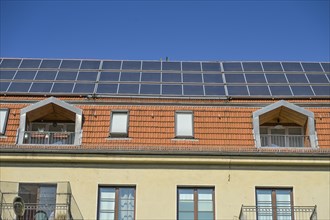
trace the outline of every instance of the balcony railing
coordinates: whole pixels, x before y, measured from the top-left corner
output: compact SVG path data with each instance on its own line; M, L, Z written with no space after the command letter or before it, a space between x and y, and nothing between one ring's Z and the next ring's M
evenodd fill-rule
M42 202L36 203L30 203L27 201L25 201L25 211L23 216L21 217L16 216L13 205L13 201L15 197L20 196L32 198L36 197L36 192L15 192L19 187L19 183L7 182L0 182L0 220L45 220L83 220L82 215L74 198L71 192L70 184L66 182L56 183L56 194L42 194ZM49 201L56 201L52 202Z
M242 206L240 211L239 220L317 220L317 217L316 206L281 206L274 207L248 206Z
M260 135L261 142L261 146L264 147L310 147L311 145L309 136L299 135Z
M74 132L48 132L26 131L22 134L23 136L23 144L43 144L47 145L51 144L56 145L70 145L74 144L75 140L75 136L80 134L78 134Z

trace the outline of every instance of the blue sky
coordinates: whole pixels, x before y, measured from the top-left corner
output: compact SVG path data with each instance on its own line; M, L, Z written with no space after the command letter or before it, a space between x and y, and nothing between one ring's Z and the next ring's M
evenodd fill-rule
M229 1L137 1L45 1L31 1L1 0L1 13L0 52L2 57L68 58L115 59L127 59L158 60L167 57L171 60L251 60L276 61L280 60L291 61L330 61L330 0L297 0L287 1L281 0L239 1L235 0Z

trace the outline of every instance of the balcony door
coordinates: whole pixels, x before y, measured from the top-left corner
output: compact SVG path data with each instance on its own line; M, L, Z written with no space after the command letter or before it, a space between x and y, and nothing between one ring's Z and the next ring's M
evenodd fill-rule
M256 189L257 211L257 220L293 220L293 212L292 189Z

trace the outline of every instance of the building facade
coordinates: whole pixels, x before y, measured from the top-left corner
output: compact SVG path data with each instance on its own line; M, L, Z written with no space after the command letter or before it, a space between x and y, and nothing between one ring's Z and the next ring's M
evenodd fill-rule
M1 219L67 219L152 220L156 219L199 220L231 219L248 220L278 220L330 219L330 77L329 62L184 62L90 60L34 59L2 58L0 65L1 70L0 145L0 207Z

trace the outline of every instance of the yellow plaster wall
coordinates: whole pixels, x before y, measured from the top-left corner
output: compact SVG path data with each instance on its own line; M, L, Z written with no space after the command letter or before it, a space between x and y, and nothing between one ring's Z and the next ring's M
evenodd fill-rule
M22 165L0 167L0 181L31 182L52 182L67 181L71 183L72 192L83 215L86 220L95 219L97 212L97 197L98 185L136 185L136 220L153 220L158 219L169 220L176 219L176 192L177 186L211 186L215 188L216 219L237 219L242 205L255 205L255 186L282 187L293 187L294 206L312 206L317 205L318 220L330 220L329 208L330 204L330 172L325 169L315 169L307 171L300 168L286 169L252 167L248 168L232 167L217 165L207 166L171 165L128 165L112 164L91 166L86 164L81 166L75 165L71 167L36 166Z

